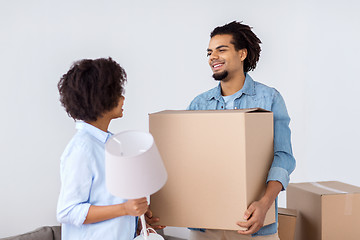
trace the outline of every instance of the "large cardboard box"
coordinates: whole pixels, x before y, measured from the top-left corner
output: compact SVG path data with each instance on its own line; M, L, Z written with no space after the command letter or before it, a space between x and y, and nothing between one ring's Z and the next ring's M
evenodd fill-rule
M149 114L149 129L154 138L168 173L168 180L165 186L158 192L151 196L151 208L154 215L160 217L160 224L169 226L237 230L241 228L235 223L243 219L243 215L248 206L263 195L266 185L266 178L273 159L273 113L258 109L240 110L175 111L170 110ZM275 223L275 208L273 204L266 217L265 224Z
M297 214L297 210L285 208L278 208L278 230L279 238L282 240L294 240L295 234L296 222Z
M360 188L355 186L335 181L327 181L329 182L303 183L293 183L288 185L287 192L287 208L298 209L299 213L297 224L295 238L297 240L338 240L342 239L351 240L356 240L360 239Z

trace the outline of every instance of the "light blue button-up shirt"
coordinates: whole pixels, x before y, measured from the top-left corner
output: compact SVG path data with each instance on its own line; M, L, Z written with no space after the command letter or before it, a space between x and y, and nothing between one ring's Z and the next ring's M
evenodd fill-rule
M76 127L78 130L67 146L61 158L60 172L61 178L61 189L57 207L57 219L62 225L62 239L67 240L129 240L133 239L136 229L136 218L132 216L123 216L100 222L91 224L83 224L87 216L90 205L102 206L118 204L124 203L126 200L114 196L109 193L106 187L105 180L105 144L111 134L104 132L97 128L84 122L77 122Z
M293 156L291 142L291 132L289 126L290 119L283 98L277 90L255 81L246 72L246 76L243 88L235 94L234 98L233 107L238 109L253 108L262 108L273 112L274 122L274 158L268 174L267 181L279 181L285 190L289 183L289 176L294 169L296 164ZM226 105L221 92L221 85L219 84L218 86L197 96L191 103L188 108L188 110L219 110L226 109ZM277 230L277 198L276 200L276 223L265 226L252 236L276 234Z

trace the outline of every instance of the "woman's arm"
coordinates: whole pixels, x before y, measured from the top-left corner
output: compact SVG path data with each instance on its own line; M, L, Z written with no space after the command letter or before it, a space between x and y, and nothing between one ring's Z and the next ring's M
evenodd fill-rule
M84 222L84 224L89 224L99 222L118 217L128 215L135 216L139 216L143 214L147 211L148 207L147 199L144 196L144 198L128 200L127 202L121 204L105 206L99 206L91 205L89 209L88 213Z

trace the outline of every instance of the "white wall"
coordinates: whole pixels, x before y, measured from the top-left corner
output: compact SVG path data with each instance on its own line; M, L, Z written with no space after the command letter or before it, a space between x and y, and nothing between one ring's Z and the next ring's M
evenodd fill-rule
M213 1L168 1L164 0L144 1L37 1L0 1L0 82L1 135L0 186L0 237L22 233L44 225L56 224L55 211L60 184L59 177L59 157L74 132L74 123L65 113L58 101L57 82L75 60L111 56L125 68L128 74L124 118L113 122L110 127L112 133L127 129L147 130L148 113L166 109L184 109L194 96L216 85L207 64L206 52L210 30L233 20L241 20L254 27L254 31L263 42L261 59L255 72L251 74L255 80L277 88L285 98L292 119L293 145L297 167L291 178L291 182L331 180L337 180L360 186L358 153L360 129L359 124L360 117L358 64L360 35L359 18L360 3L356 1L311 0L292 2L283 0L275 1ZM186 236L187 232L183 229L169 229L179 236ZM285 193L280 194L280 206L285 206Z

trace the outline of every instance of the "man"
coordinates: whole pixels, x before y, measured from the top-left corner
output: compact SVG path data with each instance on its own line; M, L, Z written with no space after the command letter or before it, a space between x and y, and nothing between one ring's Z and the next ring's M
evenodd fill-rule
M220 82L217 87L201 94L194 99L189 106L187 110L212 110L252 108L259 107L273 112L274 122L274 158L268 174L266 191L263 197L258 201L252 203L245 212L243 216L239 216L239 222L236 223L247 230L232 231L214 230L192 230L189 238L193 240L206 239L278 239L277 228L277 222L263 227L265 215L272 204L276 200L276 215L277 213L277 197L280 191L284 190L287 186L289 182L289 176L295 167L295 160L292 153L291 140L289 125L290 119L288 115L284 101L279 92L275 89L264 85L253 80L247 72L254 70L259 59L261 49L259 44L262 43L253 32L250 27L239 22L234 22L215 28L210 35L211 39L207 50L207 54L209 58L208 62L213 72L213 78ZM240 223L240 219L248 220Z

